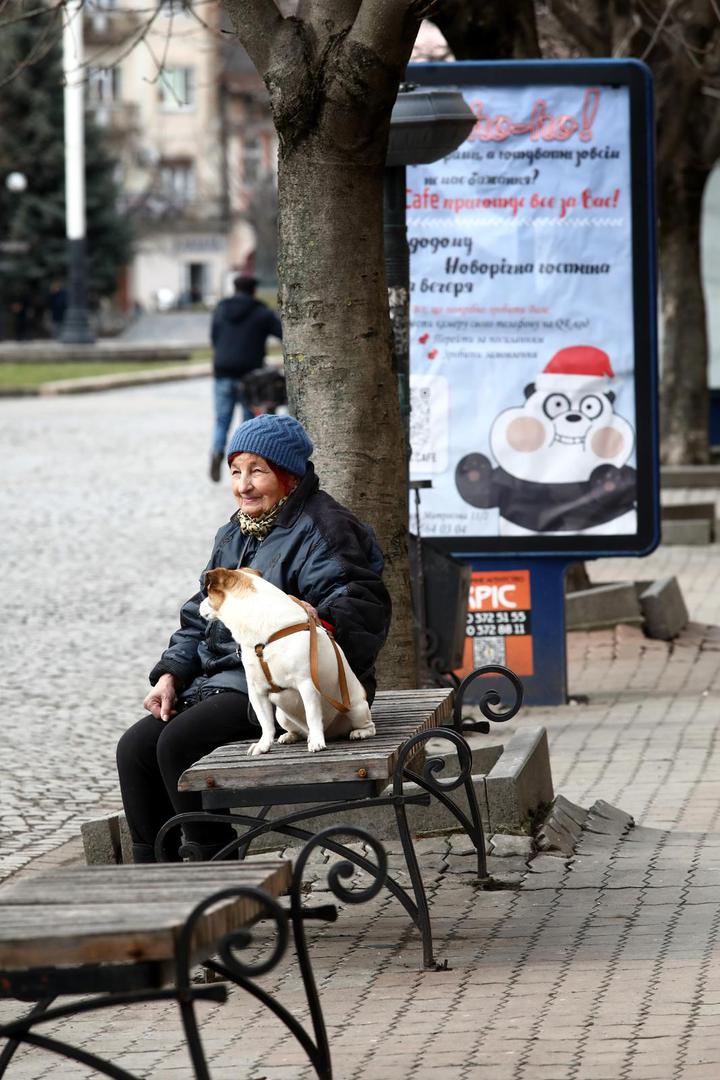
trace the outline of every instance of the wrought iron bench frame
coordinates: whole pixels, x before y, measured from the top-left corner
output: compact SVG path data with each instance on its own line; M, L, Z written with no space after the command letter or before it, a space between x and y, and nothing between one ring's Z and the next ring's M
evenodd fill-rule
M411 886L411 892L388 874L384 884L405 909L421 933L424 968L446 967L435 962L428 901L406 814L407 805L428 805L435 796L453 815L475 847L479 885L489 885L483 825L472 778L472 752L464 736L469 732L489 733L491 722L507 722L517 715L523 701L523 685L512 670L498 664L473 670L460 684L455 693L451 725L431 728L417 733L401 745L392 780L392 794L383 796L377 794L377 781L362 779L355 781L330 780L298 785L274 785L242 791L213 787L202 793L204 811L177 814L160 829L155 844L156 857L162 862L167 856L168 835L186 823L197 822L241 825L246 830L212 857L214 862L236 856L243 859L254 840L271 832L306 841L316 834L298 825L304 820L378 807L393 806ZM498 675L509 682L514 697L508 707L498 709L503 700L495 687L486 690L477 703L485 721L463 720L462 711L466 691L478 678ZM429 739L444 739L456 747L460 772L456 777L443 779L439 776L445 764L444 758L426 758L421 772L415 772L410 763ZM372 875L373 867L362 855L331 839L324 846ZM307 808L276 818L267 817L273 806L307 802ZM195 844L186 842L179 849L184 858L203 860L203 853ZM466 795L470 816L448 795L462 787ZM260 806L257 816L231 811L241 800L243 806ZM423 793L405 794L404 782L416 783Z
M214 892L195 906L187 918L176 945L174 960L79 964L74 966L0 970L0 998L13 998L37 1003L22 1019L0 1025L0 1036L8 1040L0 1055L0 1077L4 1076L19 1045L32 1045L70 1059L117 1080L140 1080L132 1073L88 1051L34 1031L39 1024L93 1012L108 1007L158 1001L177 1001L187 1046L196 1080L212 1080L195 1011L196 1001L226 1002L228 993L225 983L192 984L191 968L201 959L206 968L249 993L279 1018L303 1048L320 1080L332 1080L332 1065L326 1029L304 929L306 919L336 921L338 908L333 904L308 907L303 904L303 876L309 856L315 848L331 846L337 833L367 844L376 858L367 886L348 890L341 880L354 874L354 865L348 859L330 866L327 883L333 895L345 904L360 904L379 894L387 873L387 857L381 843L361 828L332 826L315 834L300 852L293 868L289 913L279 902L259 887L237 885ZM250 925L240 926L218 939L213 953L199 956L192 949L193 928L205 911L225 898L254 898L262 909L254 921L268 919L275 923L275 942L270 954L255 961L243 962L236 953L254 943ZM300 971L310 1013L312 1032L254 980L276 967L287 950L291 928ZM52 1008L56 997L69 994L98 995L86 1000Z

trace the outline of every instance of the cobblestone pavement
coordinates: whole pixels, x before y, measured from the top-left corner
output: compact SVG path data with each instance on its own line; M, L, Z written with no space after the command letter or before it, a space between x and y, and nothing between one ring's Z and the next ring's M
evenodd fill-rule
M632 628L571 635L569 653L573 705L524 715L549 729L555 789L586 808L601 798L634 815L639 826L626 832L622 817L584 833L575 859L539 856L519 890L478 892L465 842L440 838L421 841L423 869L429 887L438 956L449 960L449 971L421 972L418 939L398 905L383 895L369 905L343 911L337 924L312 930L312 949L339 1080L378 1080L393 1077L511 1080L714 1080L720 1073L718 929L720 925L720 758L717 748L720 634L714 627L720 547L662 549L648 559L593 564L594 580L679 575L694 624L672 645L649 641ZM0 402L3 461L11 462L2 497L7 540L4 558L12 633L4 637L2 664L5 711L0 810L0 877L75 834L81 820L117 803L112 758L116 737L140 712L148 668L174 624L178 604L194 587L216 528L231 508L226 494L206 481L211 389L207 380L72 399ZM204 1036L216 1079L288 1080L311 1076L298 1049L249 1000L234 992L227 1006L202 1006ZM152 1080L183 1080L192 1076L172 1009L154 1004L64 1023L61 1030ZM89 1076L86 1070L30 1050L21 1052L11 1073L19 1080ZM288 965L267 982L301 1013L301 987ZM2 1003L3 1019L16 1010Z
M211 417L210 379L53 400L21 399L0 402L0 453L4 462L0 517L3 522L4 631L0 648L3 724L0 818L0 878L77 833L79 821L95 816L101 807L118 806L113 749L121 732L142 714L141 703L148 689L147 674L176 624L179 604L197 588L197 576L207 561L215 531L233 510L229 493L207 479Z
M210 335L211 313L202 311L194 312L173 311L166 313L143 313L117 338L121 343L133 342L154 344L172 342L200 348L209 346Z
M574 860L545 855L536 858L520 890L481 892L473 883L473 858L458 838L421 841L421 863L429 888L438 958L448 961L448 971L420 971L420 944L397 905L384 895L366 905L345 909L332 927L311 931L311 946L337 1077L346 1080L387 1080L391 1077L431 1080L621 1080L716 1080L720 1067L720 970L717 965L720 925L720 833L686 833L640 827L627 831L625 815L590 819ZM214 1080L309 1080L314 1076L297 1044L272 1017L235 990L226 1005L200 1006L203 1037ZM154 1003L48 1025L44 1031L91 1047L139 1075L159 1080L189 1080L191 1074L174 1007ZM94 1074L31 1049L20 1052L12 1069L17 1080L57 1080ZM302 1018L307 1017L301 987L291 961L260 982ZM8 1005L1 1005L0 1017L11 1014Z

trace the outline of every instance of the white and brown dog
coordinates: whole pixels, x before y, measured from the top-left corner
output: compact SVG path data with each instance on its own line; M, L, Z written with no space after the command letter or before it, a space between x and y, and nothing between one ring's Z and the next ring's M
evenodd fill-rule
M277 741L286 744L306 740L310 753L325 749L325 738L345 737L363 739L376 734L364 688L352 671L341 649L297 601L250 569L233 570L218 568L206 572L205 585L208 595L200 606L200 615L209 620L220 619L237 642L247 678L249 698L262 730L262 736L247 752L253 755L267 753L274 741L274 718L286 732ZM317 654L313 673L310 660L310 634L307 627L283 635L279 633L300 623L313 625L312 633L316 633ZM338 711L338 696L346 698L344 711ZM348 689L343 696L343 681Z

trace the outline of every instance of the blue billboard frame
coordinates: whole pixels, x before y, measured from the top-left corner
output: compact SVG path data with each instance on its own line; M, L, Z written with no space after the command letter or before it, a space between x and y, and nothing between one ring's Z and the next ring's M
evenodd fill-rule
M607 556L648 555L660 541L658 380L656 220L654 170L654 126L652 78L649 68L638 60L531 60L410 64L407 78L417 86L440 87L543 85L593 85L628 88L630 115L630 166L631 188L634 374L636 408L637 458L637 533L630 535L589 535L432 537L433 545L451 555L465 559L506 559L521 556L572 560Z

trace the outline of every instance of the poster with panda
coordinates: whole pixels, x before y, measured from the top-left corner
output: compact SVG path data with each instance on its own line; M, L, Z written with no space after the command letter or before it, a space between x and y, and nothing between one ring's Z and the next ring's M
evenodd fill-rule
M411 479L431 479L433 488L422 493L420 530L428 539L513 538L519 550L585 549L612 544L632 550L638 538L638 421L646 438L642 414L652 409L648 401L638 402L638 364L646 367L651 357L638 358L637 310L633 208L630 88L622 83L495 84L460 86L478 120L468 140L446 159L407 169L407 219L411 274Z

